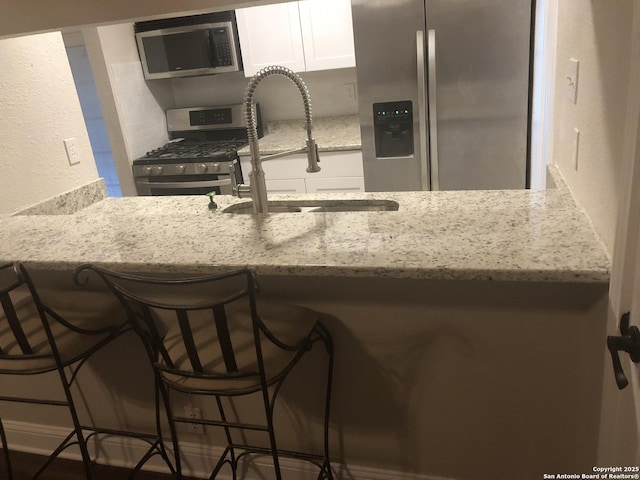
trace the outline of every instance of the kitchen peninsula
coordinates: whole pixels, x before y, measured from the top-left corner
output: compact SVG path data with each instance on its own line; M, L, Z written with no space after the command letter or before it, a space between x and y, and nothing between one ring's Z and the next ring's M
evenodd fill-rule
M584 282L607 283L609 260L586 215L577 207L562 180L555 172L558 188L542 191L502 191L424 192L333 194L331 199L384 199L398 201L399 210L391 212L355 212L254 215L223 214L225 207L245 200L224 196L217 197L218 210L208 210L206 196L107 198L69 215L15 215L2 220L0 234L0 261L19 259L36 268L60 269L86 262L132 271L198 273L249 265L266 275L303 275L435 279ZM271 200L326 198L321 195L292 196L272 194Z
M17 215L0 219L0 261L22 260L45 277L61 277L85 261L124 271L196 273L222 271L249 264L260 273L262 292L280 299L307 305L324 313L335 342L336 364L330 445L336 469L344 469L337 478L539 479L548 471L587 471L595 464L603 372L609 258L585 216L556 172L557 188L546 191L359 193L341 195L339 199L372 198L398 201L399 211L381 212L280 213L261 216L223 213L225 207L244 200L221 196L216 211L207 209L207 197L149 197L105 199L67 215ZM289 441L307 441L307 431L318 427L318 419L300 405L300 395L290 393L287 416L296 419ZM301 196L270 195L270 200L323 197L309 194Z

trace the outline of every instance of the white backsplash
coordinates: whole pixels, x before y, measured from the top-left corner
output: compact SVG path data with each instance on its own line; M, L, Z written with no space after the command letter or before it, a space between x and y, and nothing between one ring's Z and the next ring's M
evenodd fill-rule
M100 178L87 184L62 193L14 213L14 215L69 215L100 201L107 197L107 192L104 180Z
M242 103L245 89L249 81L242 71L238 73L171 79L176 107L212 106L238 103ZM356 68L340 69L303 73L299 74L309 89L312 103L313 115L319 117L354 114L358 112L357 98L349 98L345 85L356 84ZM296 88L286 77L274 76L264 79L256 91L256 100L260 104L264 124L268 121L304 118L303 104Z
M151 91L144 79L140 62L111 64L111 74L122 124L126 133L126 139L130 160L143 156L146 152L165 144L168 140L165 114L163 110L171 105L160 105L158 100Z

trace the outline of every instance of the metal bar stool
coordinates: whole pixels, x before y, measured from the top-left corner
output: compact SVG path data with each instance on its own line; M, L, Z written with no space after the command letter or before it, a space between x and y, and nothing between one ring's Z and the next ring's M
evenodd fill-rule
M182 478L176 423L195 423L223 428L227 445L209 478L214 479L225 463L231 467L233 478L237 479L239 462L247 454L271 455L276 479L282 479L280 457L291 457L311 462L319 468L318 479L333 479L329 457L328 432L333 363L333 347L331 335L324 325L318 321L318 313L304 307L268 302L257 296L257 278L255 272L246 268L223 274L184 278L155 278L115 272L93 265L82 265L76 271L76 277L91 270L107 283L126 308L132 324L142 339L153 362L157 384L165 404L174 449L177 478ZM278 449L274 427L274 407L284 381L299 361L318 341L325 346L328 358L326 386L323 410L323 450L321 454ZM194 419L178 415L172 411L171 395L174 391L215 399L216 418ZM258 396L264 415L263 422L245 423L230 416L224 400L251 394ZM263 432L263 442L249 441L243 431Z
M103 429L81 423L71 390L81 368L92 355L125 332L131 330L126 314L121 305L108 292L68 291L38 291L24 265L15 262L0 265L0 375L36 376L56 372L60 380L63 394L51 399L45 392L39 397L0 395L0 402L13 402L64 407L69 410L73 426L71 431L34 474L32 479L38 478L58 455L70 446L77 445L80 451L86 476L90 480L92 463L87 446L87 440L95 435L103 434L133 437L145 442L150 446L130 474L130 478L136 474L148 459L157 454L163 457L171 469L173 468L158 434L148 435L114 429ZM13 479L10 457L5 430L0 416L0 438L8 480Z

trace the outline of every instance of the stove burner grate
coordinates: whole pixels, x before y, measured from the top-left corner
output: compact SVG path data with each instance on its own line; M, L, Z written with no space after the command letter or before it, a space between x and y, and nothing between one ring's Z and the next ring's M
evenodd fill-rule
M181 160L196 159L206 160L204 159L229 160L235 158L238 149L246 146L246 141L234 140L228 141L189 142L170 142L163 146L154 150L148 152L140 160L158 159L163 160L169 160L174 159Z

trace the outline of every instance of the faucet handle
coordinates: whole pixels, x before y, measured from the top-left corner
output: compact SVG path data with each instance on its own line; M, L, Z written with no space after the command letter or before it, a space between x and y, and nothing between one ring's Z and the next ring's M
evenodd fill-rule
M229 172L232 190L232 195L237 196L237 189L238 185L237 181L236 162L236 160L234 160L230 162L229 167Z
M251 195L251 188L249 185L241 184L237 183L236 168L236 161L230 162L229 169L230 178L232 189L232 195L241 198L245 198Z
M318 164L319 160L318 147L314 139L311 138L306 141L307 148L308 166L306 171L310 173L318 172L322 169Z

